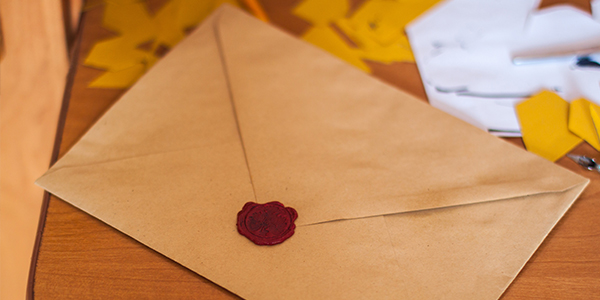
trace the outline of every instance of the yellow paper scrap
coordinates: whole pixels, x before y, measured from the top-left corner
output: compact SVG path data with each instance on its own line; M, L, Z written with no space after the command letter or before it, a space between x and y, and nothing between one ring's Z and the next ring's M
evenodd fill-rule
M348 38L362 50L361 58L384 63L390 63L396 61L409 61L413 58L407 38L402 39L401 35L396 36L396 41L394 41L390 44L384 44L372 39L372 34L370 30L364 27L354 28L348 19L341 19L336 22L336 26L341 29Z
M408 40L405 36L401 36L397 41L392 44L388 46L381 46L380 44L372 42L368 43L363 43L361 58L379 62L389 64L394 62L405 61L414 61L414 57L409 45Z
M307 41L331 53L364 71L370 74L370 69L360 58L360 50L349 47L343 39L331 28L327 26L319 26L317 27L313 27L304 34L302 38Z
M594 108L600 110L600 106L594 104L585 99L580 99L571 101L569 113L569 121L568 126L569 130L587 142L593 147L598 150L600 150L600 142L593 119Z
M332 0L328 1L316 0L307 0L302 2L294 8L293 13L298 16L308 21L316 26L324 26L338 19L345 17L349 9L348 0Z
M137 64L151 56L151 52L135 49L138 45L135 40L128 39L124 36L98 42L93 47L88 56L83 63L87 66L109 70L114 72L129 68ZM115 49L124 49L121 51L115 53Z
M403 26L407 23L403 22L402 7L404 6L398 1L371 0L364 3L347 22L339 22L341 27L347 35L358 40L363 39L369 39L374 41L383 46L387 46L397 39L403 33Z
M411 21L437 3L440 0L406 0L402 1L384 0L371 0L364 3L347 22L340 22L340 26L348 36L355 39L359 42L365 39L369 39L378 43L383 47L388 46L395 42L402 37L406 38L404 31L404 27Z
M598 131L600 128L600 114L599 116L600 107L596 105L592 104L590 104L590 112L594 125L594 127L596 131L596 138L600 138L600 132ZM596 148L597 150L599 149L597 148Z
M108 29L131 39L135 39L139 41L145 41L152 37L154 32L156 31L156 24L153 22L147 7L146 3L138 2L136 1L127 3L106 1L103 20L103 26Z
M145 0L104 0L104 6L103 26L119 35L114 38L98 42L92 49L84 61L84 65L106 70L108 71L90 83L89 87L112 88L126 88L132 85L140 77L167 51L184 38L187 31L197 25L215 9L223 3L228 3L239 6L236 0L211 0L207 1L189 0L173 0L166 2L153 17L150 13ZM151 45L146 49L139 46L147 43Z
M176 45L181 40L185 37L185 34L179 20L181 10L180 9L181 3L184 1L176 0L171 0L157 12L153 20L157 27L155 34L156 34L156 39L153 45L153 50L160 45L168 47L169 49Z
M516 105L516 111L520 122L522 135L524 143L528 151L535 153L551 161L555 161L566 154L572 149L579 144L582 140L568 130L569 103L554 93L547 91L543 91L538 94Z
M133 66L123 70L118 71L106 72L94 80L89 84L89 87L117 88L126 88L130 86L136 82L138 78L144 74L148 68L143 64L137 64Z
M325 27L334 24L357 46L359 51L347 44L336 43L336 52L331 52L336 55L344 55L343 59L349 61L350 56L355 63L357 53L360 59L364 59L388 64L394 62L415 61L407 37L404 32L404 27L411 21L437 3L440 0L368 0L350 17L346 17L348 10L348 0L323 1L315 0L305 0L294 9L293 13L310 22L316 27ZM321 48L328 49L333 48L322 38L314 38L313 43ZM321 32L320 35L330 35Z

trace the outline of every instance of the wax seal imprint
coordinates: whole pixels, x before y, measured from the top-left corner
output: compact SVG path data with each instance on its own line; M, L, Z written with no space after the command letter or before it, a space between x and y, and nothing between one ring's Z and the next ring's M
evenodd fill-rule
M298 216L296 210L290 207L286 207L280 202L275 201L270 203L260 204L253 202L247 202L238 214L237 219L237 228L239 233L258 245L275 245L283 242L294 234L295 225L294 222Z

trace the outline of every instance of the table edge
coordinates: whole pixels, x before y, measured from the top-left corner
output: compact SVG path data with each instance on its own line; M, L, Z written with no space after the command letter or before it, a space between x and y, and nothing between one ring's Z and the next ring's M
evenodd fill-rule
M72 90L77 69L79 57L79 53L81 41L82 29L85 19L86 12L82 11L79 19L77 32L72 49L68 50L70 53L69 69L67 74L61 107L57 124L55 138L49 165L50 168L58 159L67 114ZM42 239L51 193L44 191L43 197L35 240L31 258L27 285L26 290L26 300L34 300L34 292L35 276L39 251Z

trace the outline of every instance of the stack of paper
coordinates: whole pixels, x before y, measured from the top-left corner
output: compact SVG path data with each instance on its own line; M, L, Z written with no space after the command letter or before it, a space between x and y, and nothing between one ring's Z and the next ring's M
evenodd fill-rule
M570 101L581 97L600 104L600 68L578 67L576 56L567 54L576 50L600 47L600 23L587 13L568 6L559 6L537 11L538 0L448 0L435 7L407 26L407 31L430 103L435 106L474 125L500 135L519 135L520 127L513 108L516 103L543 90L550 90ZM594 7L594 14L600 14L597 3ZM545 59L531 59L539 56Z

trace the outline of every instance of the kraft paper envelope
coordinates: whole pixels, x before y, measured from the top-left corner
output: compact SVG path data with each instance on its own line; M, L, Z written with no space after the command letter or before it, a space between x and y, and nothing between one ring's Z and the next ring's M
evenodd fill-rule
M245 299L495 299L499 297L589 181L536 156L485 133L361 72L327 53L290 36L231 7L222 7L133 86L37 183L50 192ZM266 202L279 201L298 210L296 234L277 246L258 246L236 232L236 215L248 201Z

